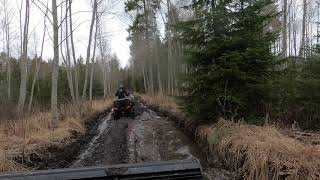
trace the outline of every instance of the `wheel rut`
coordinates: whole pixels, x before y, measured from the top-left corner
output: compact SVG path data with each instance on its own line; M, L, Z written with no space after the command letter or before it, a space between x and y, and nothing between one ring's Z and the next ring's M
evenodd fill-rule
M112 118L110 113L103 118L98 127L96 136L92 138L92 142L88 143L78 158L73 162L71 167L76 167L99 166L114 164L133 163L156 161L176 160L187 159L199 159L203 166L207 167L206 157L195 143L180 130L173 121L169 121L164 117L159 116L156 112L152 111L141 103L137 102L135 108L136 117L134 119L125 117L115 120ZM205 173L209 179L232 179L228 172L220 171L219 169L205 168Z

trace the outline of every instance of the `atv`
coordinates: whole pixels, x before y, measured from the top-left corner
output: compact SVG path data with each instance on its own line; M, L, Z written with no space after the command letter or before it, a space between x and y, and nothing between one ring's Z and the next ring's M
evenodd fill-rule
M134 110L134 105L133 101L131 97L124 97L126 98L116 99L114 101L113 106L113 110L112 115L115 120L117 120L124 116L134 118L135 115Z

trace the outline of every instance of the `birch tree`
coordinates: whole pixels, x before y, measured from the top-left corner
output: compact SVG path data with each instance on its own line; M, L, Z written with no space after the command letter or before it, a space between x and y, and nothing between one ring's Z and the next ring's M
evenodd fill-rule
M46 32L46 18L48 14L48 9L47 9L44 16L43 29L42 43L41 44L40 57L36 59L36 70L33 79L31 89L29 101L28 108L28 112L32 111L31 110L33 99L35 86L38 76L40 69L43 53L44 44Z
M27 73L27 61L28 53L27 55L28 45L28 37L29 23L29 19L30 11L29 13L30 7L29 0L26 0L25 3L25 17L23 34L22 47L21 66L20 65L21 73L20 92L19 100L18 105L18 111L20 112L23 110L25 102L26 97Z
M90 79L89 96L89 100L92 101L92 96L93 80L94 71L95 57L96 53L97 39L98 32L99 20L98 14L97 10L95 16L96 21L95 26L94 43L92 60L91 65Z
M59 115L58 111L57 96L58 81L59 71L59 33L57 9L57 5L56 0L52 0L52 4L53 28L53 46L54 56L52 64L52 81L51 100L51 108L53 120L53 125L54 127L57 126Z
M82 99L84 99L86 98L86 94L88 81L89 65L90 58L91 46L93 32L93 28L95 21L96 14L97 8L97 0L94 0L93 9L92 15L90 28L89 35L89 39L87 49L86 60L86 64L85 77L84 82L82 95Z
M284 57L287 56L288 45L287 36L287 26L288 20L287 22L288 8L288 0L283 0L283 19L282 36L282 54Z
M72 12L72 0L67 0L68 3L69 1L69 16L70 34L70 38L72 54L73 61L74 67L74 81L75 87L74 85L75 93L75 98L77 102L79 99L79 70L77 61L75 51L73 35L73 29Z
M302 24L301 41L299 55L300 57L304 57L305 55L304 50L305 52L306 38L306 29L307 23L306 25L307 21L307 0L303 0L303 12L302 17L303 15Z
M66 66L67 76L68 84L73 104L75 101L75 95L73 81L73 77L71 67L71 62L70 57L71 59L69 44L69 36L68 27L69 29L68 22L68 9L70 4L66 1L65 6L65 16L63 16L63 8L61 8L61 23L64 22L65 26L65 39L63 39L63 29L61 26L61 40L60 44L61 56ZM64 57L63 46L63 42L65 42L66 57L65 55Z

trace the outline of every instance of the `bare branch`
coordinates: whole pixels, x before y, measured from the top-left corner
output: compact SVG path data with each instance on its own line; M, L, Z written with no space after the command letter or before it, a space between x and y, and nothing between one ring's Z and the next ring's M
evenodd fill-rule
M67 8L66 11L64 18L63 18L58 26L59 29L60 27L63 23L69 16L68 15L68 11L71 7L71 3L70 3Z
M69 38L74 31L78 28L81 27L79 26L86 22L90 21L91 20L87 20L85 21L84 21L78 24L72 31L72 33L68 34L68 36L66 38L62 39L60 43L59 42L59 46L68 38Z
M47 9L49 13L50 12L52 15L52 11L48 8L48 4L46 5L42 2L39 0L37 0L41 5L45 7L46 11ZM35 0L31 0L33 1L34 1ZM33 2L33 3L34 3L35 2Z
M45 13L45 12L39 5L34 2L34 0L32 0L32 3L37 6L40 11L45 15L52 25L53 23L50 18L49 18L47 13ZM46 10L48 10L48 12L52 13L51 12L47 7L48 6L44 6L46 7Z

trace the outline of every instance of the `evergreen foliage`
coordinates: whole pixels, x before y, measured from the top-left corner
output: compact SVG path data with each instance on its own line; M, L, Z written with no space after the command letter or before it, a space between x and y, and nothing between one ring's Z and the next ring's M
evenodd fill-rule
M269 6L273 4L273 0L249 0L233 1L229 0L211 1L198 0L200 1L194 1L191 7L195 14L195 19L180 23L180 29L181 37L187 48L188 59L187 62L191 68L191 72L185 78L183 88L186 93L182 105L184 110L190 115L200 120L211 120L220 117L224 117L228 118L232 117L241 118L250 115L258 116L261 108L263 107L266 99L265 94L268 94L265 87L274 74L275 58L274 54L270 50L272 42L277 38L276 33L268 32L267 25L275 15L264 11Z
M291 58L287 59L287 67L282 71L282 75L272 81L272 87L269 104L272 107L271 116L274 119L281 119L281 123L286 124L292 124L295 122L297 122L299 126L305 129L320 129L320 97L319 93L320 89L320 50L318 45L309 51L311 55L305 59L295 58Z

